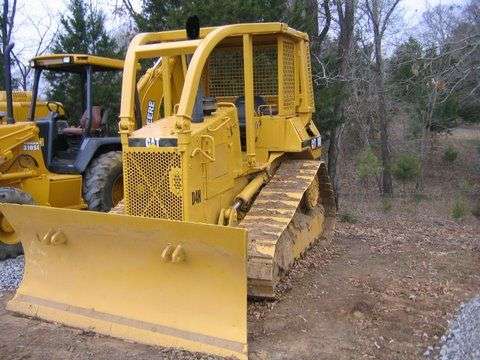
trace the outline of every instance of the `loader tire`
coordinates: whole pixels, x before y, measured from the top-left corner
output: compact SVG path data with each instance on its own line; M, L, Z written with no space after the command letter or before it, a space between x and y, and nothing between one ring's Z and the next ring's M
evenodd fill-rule
M16 241L12 236L13 232L5 231L5 226L10 226L4 224L3 216L0 212L0 261L9 258L14 258L24 253L21 243ZM8 187L0 188L0 203L32 204L34 204L34 201L30 194L24 192L16 188Z
M89 210L107 212L111 210L123 197L123 171L121 151L110 151L99 156L93 160L84 174L84 182L83 193Z

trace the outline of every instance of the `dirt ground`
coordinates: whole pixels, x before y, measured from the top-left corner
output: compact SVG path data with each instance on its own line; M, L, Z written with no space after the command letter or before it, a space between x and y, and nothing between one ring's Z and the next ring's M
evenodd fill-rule
M478 194L480 179L477 168L471 167L468 151L462 151L457 164L447 167L437 160L427 174L429 186L426 196L415 199L404 194L387 205L375 195L362 194L357 183L346 183L343 188L347 190L342 199L342 209L348 209L349 216L341 210L340 217L346 222L339 222L330 245L326 248L316 245L297 263L281 286L282 291L276 302L250 302L248 310L249 320L249 350L251 359L421 359L430 346L434 348L445 331L449 320L462 302L479 294L480 221L470 215L459 221L453 221L450 215L452 203L458 194ZM4 294L0 299L0 359L207 359L211 357L136 344L14 315L4 310L5 303L13 294ZM437 351L432 350L427 357L432 359Z
M316 246L295 266L282 286L283 292L276 302L251 302L249 306L249 346L251 359L419 359L429 346L434 346L446 329L447 320L461 302L478 293L480 249L480 225L473 220L460 224L447 220L406 218L403 214L377 217L375 213L356 224L339 223L330 247L326 249ZM5 359L193 359L202 357L179 352L164 351L158 348L131 343L14 315L5 311L3 307L12 294L6 294L1 298L0 323L0 358Z

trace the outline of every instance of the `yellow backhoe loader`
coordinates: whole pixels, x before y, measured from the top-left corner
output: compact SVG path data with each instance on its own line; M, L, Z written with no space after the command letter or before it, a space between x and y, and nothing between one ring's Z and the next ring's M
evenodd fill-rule
M112 72L120 72L124 69L122 60L79 54L55 54L36 57L29 62L34 72L33 92L12 92L12 117L4 114L3 121L0 125L0 202L15 203L25 203L77 209L87 208L99 211L108 211L123 197L121 145L119 136L109 136L106 127L106 121L110 108L110 104L96 104L92 91L93 83L99 73ZM74 94L78 99L78 106L83 114L77 127L71 125L74 121L61 103L52 101L39 101L38 96L40 81L46 72L51 76L70 76L79 80L83 85L81 94ZM0 223L0 261L6 257L13 257L20 253L22 249L13 230L3 217ZM4 95L5 109L8 102L8 90Z
M275 297L275 287L292 264L316 239L326 238L334 226L335 202L325 165L321 159L321 136L311 119L314 106L308 36L281 23L257 23L139 34L131 41L125 60L119 128L123 148L124 200L109 213L103 213L1 203L0 210L19 236L25 249L25 271L22 283L7 308L16 312L143 343L170 346L243 359L247 359L247 296L269 298ZM146 72L156 79L156 97L138 97L136 72L139 60L157 59L155 71ZM145 113L140 112L142 104L149 104Z
M122 60L101 57L83 54L55 54L36 57L29 62L35 73L32 92L12 92L13 118L10 124L7 123L7 92L0 92L0 111L4 111L3 121L0 125L0 202L43 205L56 207L108 211L123 198L121 144L119 136L111 136L107 128L107 120L109 113L119 113L109 104L99 104L92 91L93 83L98 77L107 72L120 72L124 69ZM53 101L42 101L37 98L42 77L46 72L51 76L68 76L82 83L83 94L76 94L83 115L77 127L69 125L74 121L61 103ZM148 98L156 98L159 89L152 85L157 82L160 64L156 65L144 75L139 83L138 90L140 115L148 121L159 112ZM0 260L18 255L22 250L15 233L10 225L0 215ZM141 127L140 123L135 125Z

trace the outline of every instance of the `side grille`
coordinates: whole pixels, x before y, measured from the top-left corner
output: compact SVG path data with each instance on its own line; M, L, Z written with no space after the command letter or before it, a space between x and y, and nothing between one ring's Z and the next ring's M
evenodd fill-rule
M126 213L137 216L175 220L183 220L182 176L181 167L181 156L173 151L158 151L158 149L136 149L130 148L124 152L124 170Z

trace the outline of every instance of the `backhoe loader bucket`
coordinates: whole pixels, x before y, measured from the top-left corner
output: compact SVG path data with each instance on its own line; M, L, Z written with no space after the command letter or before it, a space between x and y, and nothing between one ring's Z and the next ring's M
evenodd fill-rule
M62 209L21 205L1 204L0 210L16 230L25 250L25 271L23 280L15 296L7 305L10 310L56 322L138 342L247 359L247 324L246 313L247 301L246 250L247 235L245 230L211 225Z

